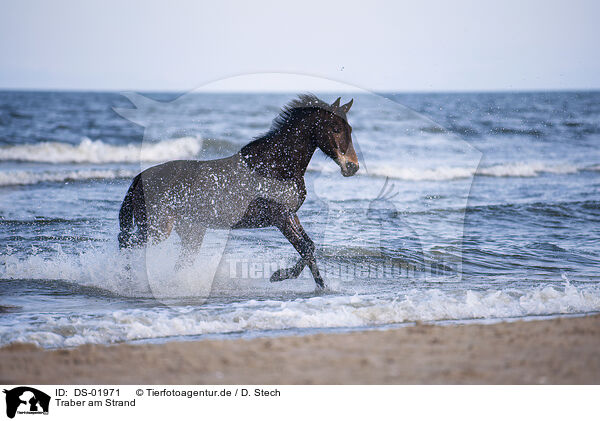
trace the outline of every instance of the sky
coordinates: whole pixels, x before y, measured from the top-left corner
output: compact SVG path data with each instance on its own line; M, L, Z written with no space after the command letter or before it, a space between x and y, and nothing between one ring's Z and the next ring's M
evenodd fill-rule
M405 92L600 89L600 24L600 2L571 0L441 1L266 1L128 1L0 0L0 89L187 91L211 82L251 73L292 73L314 76L326 82L307 87L316 91L327 88L326 80L339 81L349 88L357 87L373 91L398 91ZM217 90L244 91L290 91L298 87L265 78L250 83L244 78L235 78L218 84Z

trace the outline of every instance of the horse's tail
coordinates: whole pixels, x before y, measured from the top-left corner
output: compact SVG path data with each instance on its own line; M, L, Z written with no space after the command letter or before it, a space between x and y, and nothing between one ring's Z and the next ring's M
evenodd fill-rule
M145 206L141 180L141 172L134 179L125 196L119 212L119 217L120 231L118 238L120 248L127 248L137 244L139 239L137 237L144 234L146 231L147 222L145 218ZM136 236L134 232L134 205L144 207L143 212L137 212L141 218L136 218L135 223L139 229L138 235ZM134 203L134 199L139 202L141 203Z

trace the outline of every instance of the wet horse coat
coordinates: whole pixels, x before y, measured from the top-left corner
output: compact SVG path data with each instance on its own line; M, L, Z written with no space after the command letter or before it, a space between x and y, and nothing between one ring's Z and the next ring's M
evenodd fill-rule
M200 248L206 229L232 229L277 226L302 257L293 268L278 270L271 277L271 282L299 276L304 267L308 265L318 286L325 287L314 258L314 244L304 230L296 214L307 195L303 177L314 151L318 148L338 163L344 176L352 176L358 169L358 160L352 144L351 129L345 117L353 102L340 106L340 98L330 105L311 95L305 95L287 105L275 120L270 131L246 145L237 153L229 157L210 161L182 160L172 161L149 168L135 177L125 197L119 214L120 226L119 243L122 248L160 241L168 237L174 228L182 240L181 265Z

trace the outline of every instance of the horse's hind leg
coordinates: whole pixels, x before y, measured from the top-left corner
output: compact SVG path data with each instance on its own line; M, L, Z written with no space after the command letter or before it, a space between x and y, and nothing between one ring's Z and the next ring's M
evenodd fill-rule
M174 224L172 219L168 216L164 216L154 221L152 221L147 228L147 239L151 244L155 245L167 239L170 235L173 229Z
M296 214L294 213L289 213L282 216L275 224L300 254L301 258L293 267L279 270L273 273L270 279L271 283L291 278L297 278L305 267L308 265L316 283L320 288L324 288L324 283L318 269L314 255L315 246L313 242L304 230Z
M181 240L181 249L175 266L175 270L178 271L187 266L192 264L201 247L204 235L206 231L206 227L195 227L194 229L178 227L176 230Z

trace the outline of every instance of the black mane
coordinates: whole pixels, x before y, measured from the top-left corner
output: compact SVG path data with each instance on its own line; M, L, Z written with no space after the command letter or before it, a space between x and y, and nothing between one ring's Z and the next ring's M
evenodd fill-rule
M258 140L271 137L280 131L293 117L298 110L305 109L322 109L340 117L345 121L347 121L346 114L338 107L334 107L321 100L311 93L301 94L301 95L284 105L278 115L274 119L270 128L267 132L254 138L254 140Z

